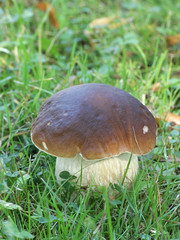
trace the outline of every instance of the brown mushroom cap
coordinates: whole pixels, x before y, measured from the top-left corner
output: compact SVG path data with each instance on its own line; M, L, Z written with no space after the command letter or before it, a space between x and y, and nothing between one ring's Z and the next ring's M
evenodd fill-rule
M99 159L115 156L125 152L131 152L142 155L152 150L156 142L156 122L153 116L147 108L138 100L126 92L117 88L108 85L91 83L70 87L55 94L43 103L40 109L39 113L32 126L32 140L38 148L54 156L70 158L79 153L85 158L90 160Z

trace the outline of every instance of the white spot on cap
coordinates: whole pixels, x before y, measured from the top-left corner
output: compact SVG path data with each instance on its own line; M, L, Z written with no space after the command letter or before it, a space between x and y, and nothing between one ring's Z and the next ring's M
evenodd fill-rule
M48 148L45 142L42 142L42 144L45 150L48 150Z
M149 130L148 126L145 125L143 128L143 134L146 134Z
M68 116L68 114L69 113L65 112L64 111L63 116L67 117L65 116Z

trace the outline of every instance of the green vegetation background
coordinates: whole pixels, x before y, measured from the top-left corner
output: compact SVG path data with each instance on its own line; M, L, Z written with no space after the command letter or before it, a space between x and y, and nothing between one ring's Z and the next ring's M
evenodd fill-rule
M180 4L178 0L153 0L141 1L96 0L49 1L55 9L60 28L56 29L50 22L48 18L48 12L41 11L36 7L37 1L23 1L19 0L5 1L0 0L0 129L1 133L0 144L0 239L129 239L180 239L180 198L180 170L179 161L180 155L179 126L163 121L164 113L169 112L179 115L180 100L180 44L168 46L167 37L179 34L180 24ZM93 82L108 84L126 90L141 101L146 104L155 116L160 118L160 125L158 131L157 145L151 153L139 158L140 169L133 188L129 191L118 185L119 197L111 202L104 191L93 192L91 188L82 189L75 183L66 180L60 187L56 182L54 175L55 158L39 152L33 145L30 138L30 131L31 125L42 103L49 97L56 92L73 85ZM108 18L113 16L117 17L112 24L91 28L89 24L95 19L104 17ZM107 215L98 230L98 225L105 211ZM154 90L153 86L158 86L158 91ZM106 201L106 209L103 207Z

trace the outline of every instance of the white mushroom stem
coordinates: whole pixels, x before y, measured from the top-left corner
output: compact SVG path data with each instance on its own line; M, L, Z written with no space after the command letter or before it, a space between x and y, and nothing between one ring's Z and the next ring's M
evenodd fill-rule
M59 176L62 171L68 171L71 175L75 175L78 179L78 183L79 183L83 186L97 185L100 186L107 186L108 188L110 182L113 183L118 183L118 180L121 184L125 173L124 184L130 186L133 181L138 170L138 160L137 155L132 155L130 160L131 153L123 153L118 156L100 160L85 160L82 156L78 154L73 158L65 158L57 157L55 173L57 180L62 180Z

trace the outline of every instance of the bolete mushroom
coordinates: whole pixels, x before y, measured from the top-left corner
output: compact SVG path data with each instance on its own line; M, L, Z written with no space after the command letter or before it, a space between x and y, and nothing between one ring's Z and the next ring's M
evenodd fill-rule
M31 134L33 143L41 150L49 154L57 157L55 173L57 180L61 180L59 174L63 171L67 171L71 174L77 176L82 186L88 186L91 184L102 186L108 186L110 182L115 183L121 182L125 173L124 184L131 185L138 170L138 160L137 155L142 155L147 153L152 150L156 142L156 122L153 116L147 108L139 101L128 93L117 88L107 85L90 83L92 84L86 84L74 86L63 90L55 94L45 101L41 107L39 113L32 126Z

